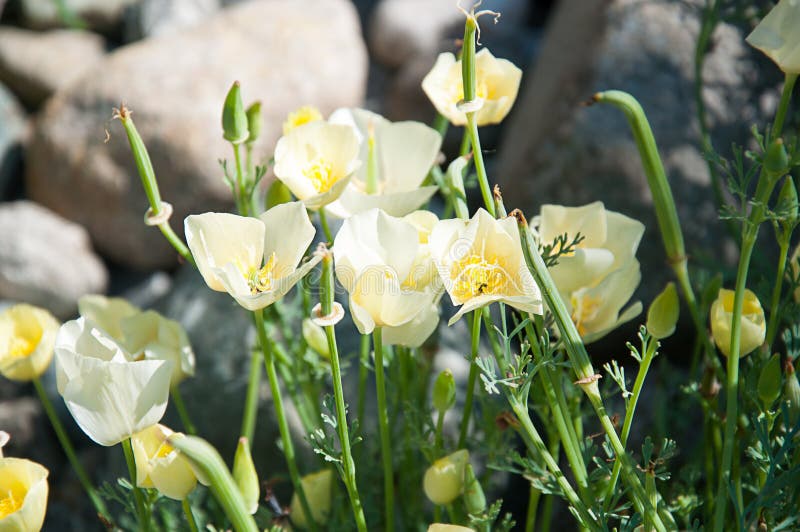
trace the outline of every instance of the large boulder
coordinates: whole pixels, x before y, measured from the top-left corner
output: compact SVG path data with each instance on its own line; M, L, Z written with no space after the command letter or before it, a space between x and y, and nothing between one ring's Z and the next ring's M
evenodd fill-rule
M21 163L22 144L27 135L28 123L24 111L14 96L5 86L0 83L0 126L0 199L4 198L5 194L16 184L17 179L21 179Z
M101 36L93 33L79 30L54 30L47 32L36 32L10 27L0 27L0 80L13 90L27 106L36 107L57 90L68 86L82 75L105 55L105 43Z
M561 3L551 18L538 60L529 73L509 121L495 174L511 207L522 207L529 216L536 214L543 203L578 205L601 199L607 207L643 221L647 229L638 255L642 263L644 289L642 296L646 304L670 276L642 164L623 113L611 106L597 105L588 108L580 105L598 90L617 89L627 91L639 100L650 121L670 181L687 242L687 251L696 261L711 257L718 268L736 259L735 247L720 221L701 144L694 97L694 54L699 25L699 12L684 3L635 0L567 0ZM703 71L705 86L703 96L716 148L727 155L732 141L747 143L749 125L763 114L754 84L756 71L741 30L722 22L716 29Z
M194 26L204 21L220 9L220 0L142 0L126 10L124 28L125 40L129 42L144 38L167 34Z
M77 311L77 299L84 294L105 292L108 274L104 265L92 251L89 239L85 229L27 200L0 204L0 298L30 303L46 308L60 318L70 317Z
M106 32L114 30L119 24L126 7L140 0L19 0L20 8L25 25L34 29L47 29L70 26L76 24L85 25L92 29Z
M311 102L327 113L340 106L358 106L363 99L368 63L355 10L347 0L259 0L232 7L189 31L134 43L111 54L69 89L54 96L42 113L28 153L27 183L30 196L66 217L87 227L98 249L113 260L140 269L172 266L177 257L157 230L145 227L141 218L148 207L122 127L110 122L111 110L123 101L130 109L151 156L164 200L175 205L174 227L180 231L186 214L229 209L232 203L217 160L222 157L232 158L231 148L222 139L220 120L222 102L233 80L241 80L245 101L262 100L264 128L255 152L256 161L267 161L288 111ZM111 131L111 139L106 143L105 128Z

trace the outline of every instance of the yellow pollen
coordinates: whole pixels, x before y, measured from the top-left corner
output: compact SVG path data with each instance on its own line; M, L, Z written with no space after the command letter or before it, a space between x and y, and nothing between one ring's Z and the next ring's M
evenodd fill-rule
M333 172L332 165L321 159L317 158L310 163L303 171L303 175L310 180L315 189L319 193L324 193L330 190L335 183L341 178Z
M257 270L252 271L248 277L248 284L253 295L270 290L275 279L273 277L276 259L276 254L273 252L263 267Z
M312 122L320 121L323 117L318 109L312 106L303 106L289 114L283 125L283 134L286 135L292 130L302 125Z
M573 309L571 318L575 324L580 336L585 336L587 330L584 324L597 316L600 306L601 301L597 298L593 298L585 295L577 296L573 294L570 299Z
M18 490L9 489L5 497L0 498L0 520L17 511L22 507L24 500L24 490L21 494Z
M11 339L8 352L10 357L17 357L22 358L31 355L37 346L39 339L33 341L27 338L16 336Z
M158 449L154 457L155 458L163 458L167 456L174 451L173 447L167 443L163 443Z
M480 255L472 254L454 263L451 268L451 279L453 283L452 295L460 301L465 301L483 294L497 294L505 291L508 280L508 276L499 258L495 257L486 258Z

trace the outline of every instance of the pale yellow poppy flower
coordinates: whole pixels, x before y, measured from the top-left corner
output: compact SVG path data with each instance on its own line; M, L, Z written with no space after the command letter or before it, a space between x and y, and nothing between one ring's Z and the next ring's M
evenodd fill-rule
M307 105L299 108L294 111L290 112L282 126L283 135L287 135L292 130L302 125L313 122L320 121L324 118L323 117L319 110L313 106Z
M60 323L46 310L26 304L17 304L0 313L0 374L9 379L17 381L29 381L39 377L48 369L53 357L54 343Z
M450 504L463 492L466 466L469 461L469 451L461 449L434 462L426 471L423 478L423 489L428 499L436 505L443 505Z
M741 318L740 337L740 358L748 355L762 344L765 340L766 326L764 311L756 295L746 288L744 295L743 309ZM710 311L710 321L713 338L720 351L726 356L730 355L731 330L735 292L732 290L720 289L717 299L712 304Z
M800 74L800 0L780 0L766 16L746 38L747 43L760 50L774 61L783 72L794 74Z
M317 525L323 525L327 523L331 509L331 492L333 485L333 471L329 469L326 469L307 475L301 478L301 484L311 510L312 517ZM300 528L307 528L307 523L306 518L301 506L299 498L295 492L292 497L290 505L290 518L293 524Z
M165 440L166 438L180 436L162 424L156 424L133 435L131 441L136 467L136 483L138 487L147 488L154 488L167 497L177 500L183 500L193 491L197 484L197 478L188 460Z
M9 457L3 458L0 449L0 531L7 532L38 532L42 527L46 513L48 494L48 470L41 465L29 460Z

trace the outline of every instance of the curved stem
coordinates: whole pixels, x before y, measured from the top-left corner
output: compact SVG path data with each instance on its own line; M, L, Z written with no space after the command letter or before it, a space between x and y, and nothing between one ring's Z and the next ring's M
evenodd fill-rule
M470 369L467 383L465 403L463 409L461 425L459 437L456 448L460 449L464 448L468 431L474 399L474 391L478 373L478 366L476 362L478 354L480 338L481 318L480 310L477 310L472 313L473 317L471 339L471 348Z
M287 420L283 406L283 400L271 347L264 326L263 311L259 309L253 312L260 344L269 381L275 412L277 419L284 453L290 478L295 492L298 496L310 530L315 532L317 528L304 490L301 481L295 458L294 448Z
M178 385L170 387L171 398L180 418L185 431L191 435L196 435L197 431L190 417Z
M34 378L32 381L44 410L55 432L61 446L79 480L90 499L100 517L104 520L111 522L111 517L103 501L96 492L88 475L78 459L73 446L39 378Z
M150 524L149 513L146 508L142 492L137 485L136 472L136 466L130 439L126 439L121 442L128 470L131 483L135 506L137 514L137 520L141 531L147 532L150 528Z
M390 532L394 531L394 485L391 442L388 424L383 357L382 332L380 327L375 327L373 334L374 346L378 416L384 479L385 513L385 531Z
M189 504L188 498L184 498L181 503L183 511L187 521L190 531L191 532L198 532L198 527L196 521L192 512L190 502Z

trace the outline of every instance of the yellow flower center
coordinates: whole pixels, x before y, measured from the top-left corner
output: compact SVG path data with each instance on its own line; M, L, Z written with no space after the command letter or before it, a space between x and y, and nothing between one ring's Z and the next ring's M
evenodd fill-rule
M484 79L477 77L476 82L475 93L476 97L485 100L493 99L493 93ZM453 100L456 104L464 99L463 81L461 80L460 68L459 73L455 86L454 96Z
M23 489L9 489L6 494L6 496L0 499L0 520L19 510L23 505L25 494Z
M10 358L17 357L21 358L29 356L35 349L38 343L38 338L34 341L31 339L23 337L13 337L10 342L8 354Z
M274 281L274 271L276 260L276 254L273 252L263 267L257 270L254 269L248 276L248 284L253 295L270 290Z
M587 330L584 323L592 320L597 316L601 302L599 298L595 298L585 295L577 295L573 294L570 299L573 309L571 318L575 324L578 331L581 336L585 336Z
M497 294L505 291L508 280L508 276L503 266L501 258L491 257L487 258L476 254L471 254L454 263L451 268L451 279L453 283L452 295L460 301L465 301L482 294Z
M303 106L290 113L283 124L283 134L286 135L292 130L300 126L308 123L322 120L323 117L318 109L312 106Z
M303 171L303 175L310 180L316 191L321 194L329 191L336 182L340 180L341 176L336 175L332 168L331 164L319 158L312 161Z
M162 458L166 457L175 450L172 446L167 443L163 443L158 449L154 457L155 458Z

